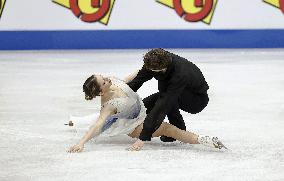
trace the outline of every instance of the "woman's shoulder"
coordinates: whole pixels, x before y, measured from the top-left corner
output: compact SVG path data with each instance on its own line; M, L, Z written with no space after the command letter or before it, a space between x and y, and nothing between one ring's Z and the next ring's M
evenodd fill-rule
M124 111L125 110L129 109L133 104L133 100L131 98L127 97L117 97L119 98L114 98L108 101L101 106L107 106L115 108L117 113L120 113Z
M114 78L112 79L111 79L114 85L115 85L121 89L128 97L132 98L136 98L138 96L137 93L132 90L128 85L129 84L124 83L126 82L118 78Z
M100 112L100 116L105 116L103 115L108 116L114 114L117 112L117 109L114 105L110 104L106 104L102 105Z
M104 107L109 105L114 107L118 107L116 106L120 104L118 103L125 101L123 100L127 99L127 97L117 97L113 98L109 100L102 104L102 107Z

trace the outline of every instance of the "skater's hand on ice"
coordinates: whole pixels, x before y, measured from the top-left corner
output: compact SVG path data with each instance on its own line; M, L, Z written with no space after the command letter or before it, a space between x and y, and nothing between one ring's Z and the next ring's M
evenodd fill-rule
M75 145L70 148L67 152L72 153L78 152L77 153L82 151L84 149L84 145L80 144L76 145Z
M129 151L137 151L141 150L144 145L144 141L143 141L139 139L138 139L132 146L127 149Z

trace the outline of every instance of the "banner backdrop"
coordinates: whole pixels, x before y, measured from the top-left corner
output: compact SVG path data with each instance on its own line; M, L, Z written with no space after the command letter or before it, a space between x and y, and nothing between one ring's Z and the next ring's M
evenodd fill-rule
M102 48L150 48L154 47L177 48L279 48L284 47L284 0L164 0L0 0L0 49L4 50L15 49L69 49Z

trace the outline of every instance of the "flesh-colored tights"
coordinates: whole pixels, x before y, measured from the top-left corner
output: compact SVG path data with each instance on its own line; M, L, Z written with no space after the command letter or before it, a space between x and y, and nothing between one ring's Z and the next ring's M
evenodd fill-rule
M182 130L176 127L175 126L165 122L163 122L159 128L153 133L152 137L156 137L165 136L175 138L175 139L185 143L195 144L199 144L198 139L198 135L195 134L191 132ZM136 129L131 133L127 135L133 138L138 138L143 128L143 123L136 127Z

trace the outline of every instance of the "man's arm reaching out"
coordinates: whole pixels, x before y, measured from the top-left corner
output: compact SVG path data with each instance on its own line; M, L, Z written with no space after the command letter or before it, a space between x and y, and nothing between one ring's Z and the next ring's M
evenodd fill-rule
M144 68L142 68L142 69L128 76L130 77L127 79L131 81L126 82L131 89L135 92L137 92L137 91L143 84L145 82L153 78L153 75L151 71Z
M126 82L124 83L128 83L132 81L137 75L139 71L140 70L138 70L134 72L126 77L125 77L124 81Z

